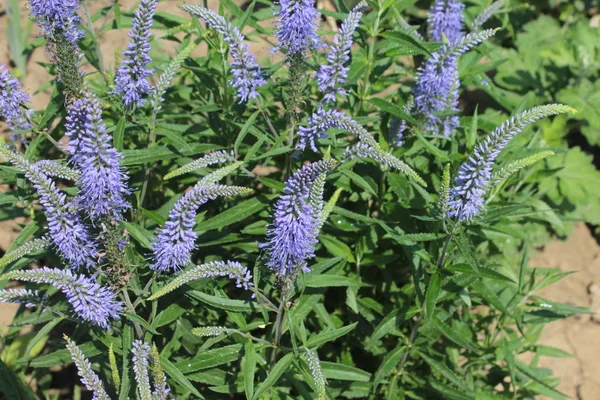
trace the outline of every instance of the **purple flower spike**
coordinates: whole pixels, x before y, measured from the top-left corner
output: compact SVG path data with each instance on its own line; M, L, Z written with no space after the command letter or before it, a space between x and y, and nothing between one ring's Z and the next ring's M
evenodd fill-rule
M320 208L317 202L311 201L310 196L311 187L320 175L331 171L338 163L332 159L328 159L309 164L294 173L286 183L284 193L278 201L276 205L272 223L268 228L266 237L268 242L261 245L267 252L268 257L266 265L280 276L284 276L294 274L300 269L308 272L307 261L314 256L314 249L321 224Z
M29 121L29 116L33 110L26 110L22 107L29 102L29 95L21 90L21 85L19 81L11 75L6 65L0 65L0 116L4 119L11 130L27 130L31 128Z
M317 49L320 45L320 39L316 32L318 27L317 22L320 18L320 14L315 7L315 0L280 0L279 4L280 8L276 20L276 28L275 33L278 40L278 47L285 50L288 56L299 54L303 54L310 49Z
M33 166L19 154L9 150L5 147L0 147L0 151L8 160L22 171L37 191L40 198L40 202L44 208L47 217L49 234L59 254L67 260L73 268L78 268L83 266L90 267L95 266L98 252L97 245L92 239L85 225L79 215L74 212L74 205L67 201L65 194L59 191L54 182L37 168Z
M90 94L86 97L79 99L72 103L68 109L66 129L66 134L69 138L69 151L71 155L71 159L81 172L79 183L81 190L78 205L83 210L93 219L104 216L110 215L117 220L121 220L123 211L131 206L125 198L130 192L126 184L127 176L119 164L122 156L111 144L111 137L105 133L106 128L101 118L101 109L99 101Z
M38 269L30 270L22 270L14 271L4 275L5 279L13 279L30 282L49 284L61 291L66 295L68 301L73 307L77 315L82 319L98 326L108 329L110 319L117 319L123 308L122 304L116 300L116 295L112 290L102 286L85 276L73 273L69 270L63 270L56 268L43 267Z
M498 155L511 139L525 127L544 117L572 111L571 107L555 104L536 107L516 115L497 128L475 147L473 154L460 166L454 185L450 191L451 198L447 215L462 221L470 220L479 214L484 207L484 196L490 183L492 168Z
M30 6L31 16L39 23L43 35L50 39L55 40L60 35L64 36L71 44L76 45L83 35L83 31L79 27L80 23L80 19L76 12L79 10L79 0L30 0Z
M115 93L121 95L126 106L136 105L141 107L145 102L144 97L153 90L148 78L153 72L146 66L152 61L149 55L151 48L149 40L151 35L150 31L157 4L157 0L141 0L139 7L135 14L129 34L130 39L127 50L124 53L125 58L117 71L115 79Z
M214 185L203 186L197 185L179 199L169 214L169 218L154 244L153 249L153 262L150 268L159 273L178 270L191 262L191 253L195 247L195 242L197 238L197 234L193 229L196 223L195 218L198 207L210 200L224 196L228 197L251 192L251 189L236 186Z
M317 74L317 81L319 90L325 93L324 98L325 102L335 102L337 93L342 96L346 95L346 90L341 86L345 83L349 69L345 64L350 60L350 50L353 42L352 37L354 32L358 26L361 18L366 7L366 3L363 1L356 6L348 15L342 24L340 30L333 40L327 59L327 64L321 66Z
M457 42L463 34L463 14L465 6L460 2L456 0L438 0L432 5L428 19L428 28L431 39L435 41L441 42L445 36L450 44Z
M197 6L183 5L182 9L204 20L206 24L224 36L224 40L228 43L231 56L233 60L231 64L231 70L233 77L230 84L237 90L237 96L241 103L245 102L249 99L258 97L257 88L266 83L261 77L259 67L255 60L255 56L249 50L248 46L244 41L244 37L237 27L228 22L221 16L213 11Z

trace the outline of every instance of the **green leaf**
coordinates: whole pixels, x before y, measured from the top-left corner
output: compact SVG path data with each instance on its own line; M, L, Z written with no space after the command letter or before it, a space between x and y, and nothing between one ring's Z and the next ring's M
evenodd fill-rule
M445 337L459 346L467 349L471 351L476 352L476 350L474 346L471 342L469 338L464 338L461 334L454 330L448 325L444 322L439 319L438 317L434 316L431 320L434 327Z
M124 148L123 146L125 129L126 125L126 119L125 117L121 117L118 122L115 128L115 131L113 137L113 142L115 147L118 151L122 152Z
M160 335L148 322L139 316L135 314L130 312L126 312L125 314L128 319L132 321L136 322L146 329L149 332L156 335Z
M175 364L175 367L184 374L225 364L239 359L243 345L241 344L234 344L211 350L204 351L192 358L183 360Z
M314 275L309 278L304 284L308 287L318 288L329 287L344 287L348 286L353 287L360 287L361 284L358 278L353 278L346 276L330 274L325 274L321 275Z
M340 169L341 173L346 176L358 186L366 191L374 197L377 197L377 193L375 191L368 182L357 174L352 171L345 169Z
M197 390L193 385L183 374L180 370L167 359L161 355L160 360L161 364L164 370L170 377L172 379L180 385L191 392L195 396L201 399L205 399Z
M330 253L334 256L344 256L348 262L352 262L356 261L353 253L351 249L344 243L335 237L324 234L319 235L320 240Z
M256 390L252 399L257 400L273 386L274 386L284 372L286 372L292 363L294 356L292 353L287 354L278 361L267 376L267 378L260 384Z
M57 317L49 322L42 328L38 331L34 338L29 342L25 351L24 354L27 359L35 345L39 343L42 339L46 339L50 333L58 324L65 319L62 317Z
M177 149L182 153L180 155L166 147L162 146L144 149L124 150L123 152L124 156L121 164L124 166L154 163L184 156L191 156L210 151L223 149L219 146L210 144L200 144L196 143L188 149Z
M373 385L378 386L385 377L389 375L392 370L397 367L399 363L406 351L406 347L404 344L400 344L393 350L387 354L379 367L375 373Z
M401 31L385 31L379 34L381 36L399 44L405 47L412 49L416 54L431 55L431 53L429 49L425 47L422 43L413 36L405 32Z
M385 100L380 98L372 98L367 101L372 104L381 110L401 119L414 125L419 125L419 122L412 117L408 114L400 107Z
M256 364L256 352L252 340L247 340L249 341L245 344L244 353L244 357L242 361L241 368L243 372L244 382L244 388L245 394L247 399L252 399L254 391L254 379Z
M359 322L355 322L355 323L339 328L321 332L309 338L305 345L305 346L310 348L317 347L324 343L332 341L340 337L345 335L354 329Z
M202 222L195 230L197 232L205 232L213 229L222 228L244 220L249 217L267 208L269 205L265 197L255 197L244 201L228 209L217 215Z
M252 301L233 300L231 299L214 296L203 292L193 290L185 293L190 297L203 302L216 308L236 312L250 312L261 308L256 302Z
M441 363L435 359L429 356L422 352L418 351L419 356L428 364L435 370L439 372L443 376L455 385L459 387L463 390L468 392L469 390L468 386L452 371L445 365Z
M419 140L431 154L435 156L440 162L445 163L449 161L448 153L442 150L441 150L432 144L424 137L420 134L417 133L416 135Z
M254 113L250 115L250 116L246 122L243 126L239 134L238 135L234 144L234 153L238 155L238 150L240 145L243 141L243 140L249 131L250 127L253 126L254 123L259 113L259 111L255 111Z
M34 368L46 368L66 364L71 362L71 355L67 349L61 349L34 359L28 364ZM95 347L93 343L89 342L78 346L79 348L84 354L86 358L90 358L102 354L102 351Z
M343 364L338 363L328 362L321 361L321 365L323 374L326 378L334 380L345 380L359 382L369 382L371 378L371 374L361 369Z
M465 264L456 264L454 265L448 265L445 269L450 271L464 273L481 277L489 279L500 282L516 283L513 279L494 270L489 268L483 267L479 267L477 272L473 271L473 270L469 265Z
M28 385L24 383L18 375L13 371L0 359L0 397L5 399L24 400L35 400L39 399Z
M140 245L147 249L152 249L152 245L150 241L152 234L140 226L136 224L129 222L125 222L124 224L127 231Z
M435 311L435 307L439 293L441 285L441 278L439 274L435 273L431 278L426 294L425 303L425 314L430 321L433 316Z
M372 334L367 340L365 346L367 350L372 350L372 348L378 340L388 334L398 326L417 315L420 311L419 309L398 309L391 312L377 325Z

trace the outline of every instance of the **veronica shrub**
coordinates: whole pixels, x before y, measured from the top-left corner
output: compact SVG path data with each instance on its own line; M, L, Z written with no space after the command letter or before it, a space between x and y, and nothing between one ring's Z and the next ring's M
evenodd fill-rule
M25 45L13 19L9 36L12 59L0 60L0 115L2 119L0 215L19 224L18 233L0 260L0 301L20 306L1 343L0 398L187 399L397 399L562 398L556 380L537 358L562 351L537 343L545 323L588 311L584 308L545 298L538 290L564 277L560 271L530 267L528 257L554 235L566 236L576 219L598 224L589 210L599 210L600 174L579 148L570 148L586 120L577 113L582 104L541 81L535 90L512 86L524 61L505 63L528 10L491 1L407 1L332 2L335 11L309 0L283 0L276 2L185 4L175 13L173 3L143 0L129 10L116 2L99 9L92 2L29 0L27 9L39 35ZM12 67L43 45L51 79L42 87L28 87L30 71ZM564 186L590 195L589 205L562 191ZM123 47L107 50L105 44L120 34ZM556 69L535 70L550 81ZM38 105L40 92L51 94L46 105Z

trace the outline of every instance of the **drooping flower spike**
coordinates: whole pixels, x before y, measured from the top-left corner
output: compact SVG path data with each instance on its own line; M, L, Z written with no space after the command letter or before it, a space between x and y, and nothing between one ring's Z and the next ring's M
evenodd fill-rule
M463 33L464 28L463 23L463 14L465 6L459 0L436 0L432 6L428 18L428 30L430 38L435 41L442 42L445 36L450 44L454 43L459 40Z
M350 60L350 51L353 41L352 35L358 26L361 18L366 7L366 2L362 1L350 12L344 21L339 31L334 37L332 45L329 46L329 52L327 58L327 64L321 66L317 74L317 81L320 92L324 92L324 102L335 102L337 94L343 96L347 93L344 86L349 68L345 64Z
M6 65L0 65L0 115L6 122L10 129L15 131L22 130L27 130L31 128L31 124L29 123L29 119L33 110L27 110L23 107L29 102L29 95L21 89L21 83L11 75Z
M84 354L70 338L65 335L64 337L67 342L67 348L76 367L82 384L89 390L92 392L92 400L110 400L110 398L106 392L103 383L96 373L93 370L90 361L86 358Z
M127 49L124 53L124 59L121 66L118 68L115 79L115 93L121 96L125 105L130 106L134 105L141 106L145 103L145 98L152 90L152 86L147 78L152 74L152 70L148 69L147 65L152 61L149 55L151 48L149 40L151 35L150 31L157 4L157 0L141 0L139 7L134 16L131 29L128 34L130 39Z
M195 218L198 207L208 201L221 197L227 197L251 193L251 189L236 186L214 185L197 185L185 194L182 198L178 200L169 214L169 218L164 227L159 233L157 239L154 243L151 267L154 271L161 273L178 270L187 264L191 263L191 253L195 247L195 242L197 238L197 234L193 229L195 225Z
M0 290L0 303L16 303L23 304L28 308L42 305L45 303L46 297L40 294L37 290L33 290L21 288L11 289Z
M98 326L108 329L110 320L118 318L123 309L122 304L116 300L116 295L112 290L102 286L91 279L83 275L73 273L69 270L63 270L56 268L43 267L38 269L30 270L19 270L8 273L2 276L2 279L14 279L28 282L48 284L63 292L79 317L84 320Z
M492 168L498 155L511 139L525 127L544 117L574 111L571 107L558 104L552 104L536 107L518 114L506 121L486 137L482 142L478 143L470 157L460 167L453 186L450 191L449 209L446 215L461 221L468 221L480 214L484 207L484 197L492 176Z
M314 203L310 201L310 192L311 188L320 175L329 172L337 165L337 161L328 159L309 164L294 173L288 180L285 185L284 193L278 201L274 211L272 224L268 227L266 237L268 241L260 246L266 250L267 258L266 265L281 277L294 274L301 270L308 271L307 261L314 256L314 247L316 243L321 220L319 210L314 207Z
M358 145L350 147L346 155L348 158L352 155L374 159L383 165L396 169L410 177L423 186L427 186L425 182L414 170L393 155L383 151L379 145L371 135L363 127L350 117L346 115L341 111L332 109L326 110L320 108L309 118L307 127L300 127L298 134L300 138L297 148L304 150L308 144L315 151L317 152L316 139L325 137L325 133L329 128L334 127L343 129L357 136L360 142Z
M97 247L80 216L74 212L74 206L72 202L68 202L65 194L59 191L54 182L39 170L33 166L21 155L12 151L4 146L0 146L0 153L23 172L28 180L32 183L40 198L40 202L44 208L48 224L49 235L59 254L67 260L71 267L76 268L84 266L89 268L95 265L98 252Z
M457 111L458 99L458 90L460 86L458 71L458 57L474 46L492 36L497 30L491 29L465 35L452 44L444 44L433 54L417 72L417 80L414 90L414 106L416 111L425 118L425 128L431 131L439 130L447 137L458 124L457 116L440 117L435 114L446 111Z
M211 261L181 272L174 279L154 293L148 300L152 301L157 299L188 283L202 278L219 277L227 276L231 279L235 279L237 287L249 290L253 287L252 279L252 275L249 270L238 262L234 261Z
M92 220L109 215L116 220L121 220L123 211L131 207L125 197L130 193L127 183L127 176L120 165L122 155L111 144L111 137L105 132L106 128L101 117L102 110L98 99L89 92L85 97L76 100L68 108L66 128L66 134L69 139L69 150L72 162L77 166L81 173L79 181L80 190L78 205Z
M288 57L298 54L302 54L311 49L317 49L320 45L320 39L316 32L318 27L317 22L320 16L320 14L315 7L315 0L279 0L279 10L275 22L276 27L275 32L278 42L278 48L284 50Z
M231 84L237 91L237 97L241 103L245 102L249 99L258 97L257 88L266 83L261 76L259 67L255 60L255 56L249 50L248 46L244 41L244 37L238 28L234 26L223 17L213 11L200 6L182 5L183 10L204 20L206 24L222 35L229 46L230 54L233 60L231 64L231 71L233 76L231 80Z

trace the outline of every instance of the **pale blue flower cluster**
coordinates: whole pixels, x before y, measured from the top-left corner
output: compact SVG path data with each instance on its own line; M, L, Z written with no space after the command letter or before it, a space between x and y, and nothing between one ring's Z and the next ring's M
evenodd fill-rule
M303 54L310 49L317 49L320 45L320 39L316 32L317 28L317 24L320 14L315 7L315 0L279 0L279 11L276 18L276 22L275 34L277 38L279 48L285 50L287 55Z
M146 66L152 61L149 55L151 48L149 40L151 35L150 31L157 4L157 0L141 0L139 7L135 14L132 24L132 28L129 32L130 39L127 50L124 53L124 59L121 66L118 68L115 79L115 93L121 95L124 103L127 106L135 105L142 106L145 102L145 97L153 90L148 78L153 72Z
M450 44L457 42L462 37L464 29L463 20L463 14L465 7L459 0L437 0L432 6L428 18L428 29L431 39L440 42L446 38Z
M27 110L23 107L29 102L29 95L21 90L21 83L11 75L6 65L0 65L0 116L4 119L11 130L27 130L31 128L29 120L32 110Z
M79 0L30 0L29 8L32 16L39 24L44 35L51 40L56 40L59 35L65 37L71 44L76 45L79 40L83 36L83 32L80 28L80 19L76 12L80 9Z
M81 382L86 388L92 392L92 400L110 400L110 398L106 392L103 384L100 378L93 370L90 361L85 356L83 352L77 347L76 343L72 341L67 337L65 336L67 342L66 346L77 369Z

